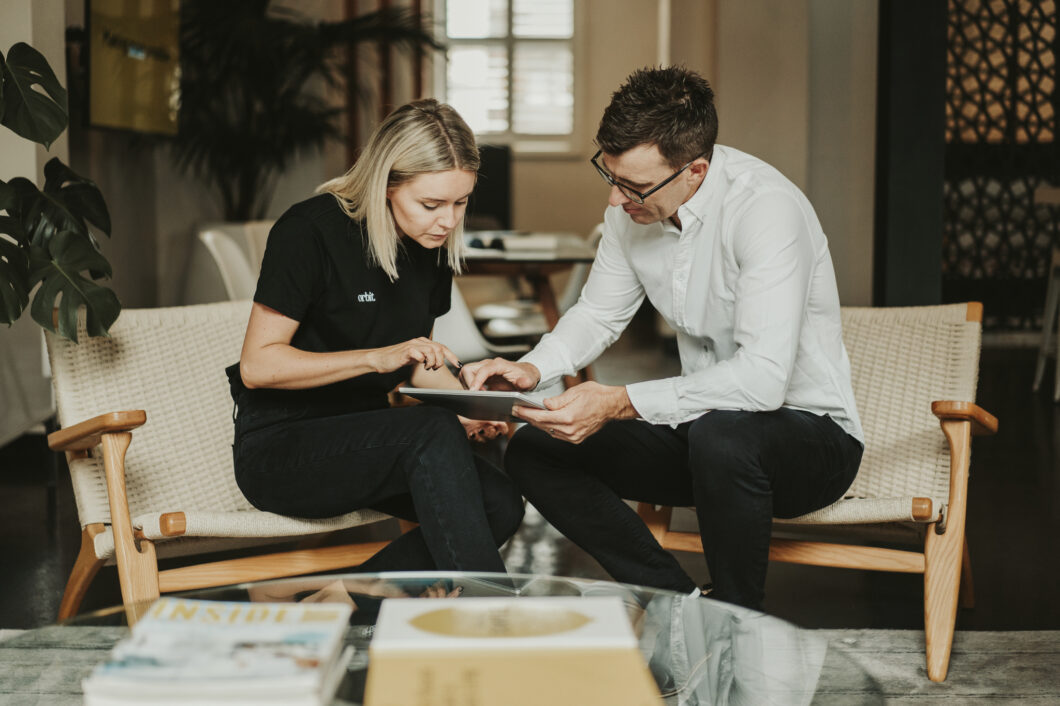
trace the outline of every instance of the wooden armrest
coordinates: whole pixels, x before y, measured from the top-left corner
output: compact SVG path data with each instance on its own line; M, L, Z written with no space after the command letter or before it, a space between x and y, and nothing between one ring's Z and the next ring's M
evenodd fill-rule
M998 419L972 402L942 401L933 401L931 407L933 413L941 420L947 419L964 420L972 422L972 433L977 435L997 433L998 425Z
M107 433L128 431L143 425L146 421L146 412L142 410L135 410L107 413L69 427L61 429L48 435L48 444L51 449L57 451L73 451L91 449L100 443L101 435Z

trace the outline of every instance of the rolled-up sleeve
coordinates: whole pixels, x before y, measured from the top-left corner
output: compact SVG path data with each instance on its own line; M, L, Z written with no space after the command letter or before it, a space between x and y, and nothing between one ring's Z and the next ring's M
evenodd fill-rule
M606 215L603 235L581 296L576 304L564 314L553 331L545 335L534 349L519 360L536 366L541 374L540 388L551 385L563 375L570 375L589 364L616 340L637 311L645 295L643 287L630 265L622 243L615 233L611 219L615 216L610 208Z

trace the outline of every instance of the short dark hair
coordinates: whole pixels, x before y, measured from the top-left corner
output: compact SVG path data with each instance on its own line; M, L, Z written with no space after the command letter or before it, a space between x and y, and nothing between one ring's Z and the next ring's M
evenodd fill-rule
M713 90L703 76L683 67L672 66L661 68L648 68L636 70L614 94L601 119L596 137L597 146L606 154L618 155L641 144L654 144L672 167L677 168L701 156L711 159L718 129L718 123Z

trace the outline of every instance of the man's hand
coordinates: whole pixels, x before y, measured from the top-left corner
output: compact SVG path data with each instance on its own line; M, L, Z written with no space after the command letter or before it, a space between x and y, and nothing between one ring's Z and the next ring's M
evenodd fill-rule
M533 365L529 363L518 363L499 358L495 358L464 365L460 370L460 378L469 390L489 389L496 390L532 390L540 380L540 371Z
M513 414L556 438L578 444L593 434L609 421L615 419L634 419L639 415L629 400L625 386L605 386L595 382L586 382L569 389L559 396L543 400L548 410L541 410L523 406L513 407Z

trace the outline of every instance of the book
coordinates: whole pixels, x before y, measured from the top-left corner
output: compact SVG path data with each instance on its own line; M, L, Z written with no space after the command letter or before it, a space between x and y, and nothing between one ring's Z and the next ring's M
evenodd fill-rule
M86 706L123 706L129 704L223 704L227 705L274 704L316 706L329 703L345 672L353 648L344 648L343 640L352 609L344 603L255 603L196 600L164 596L153 604L146 615L133 626L130 635L116 644L105 663L96 666L82 684Z
M408 706L412 704L502 704L506 706L660 706L662 697L641 655L624 603L618 596L566 597L506 597L418 599L387 599L383 602L369 649L370 658L364 706Z

